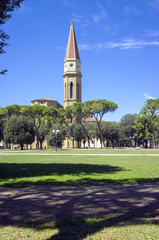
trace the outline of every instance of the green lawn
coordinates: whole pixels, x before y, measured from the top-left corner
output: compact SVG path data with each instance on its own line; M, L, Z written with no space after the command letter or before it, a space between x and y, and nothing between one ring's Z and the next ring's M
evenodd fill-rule
M107 216L96 217L86 218L80 218L68 219L61 221L56 222L54 221L44 223L31 223L33 224L28 226L21 223L19 226L2 226L0 229L0 233L1 239L6 240L64 240L159 240L159 218L151 218L143 217L142 219L138 218L134 219L126 220L119 219L119 215L111 215Z
M123 149L117 148L111 149L113 148L108 148L104 149L58 149L56 153L55 149L51 150L26 150L22 151L18 150L0 150L0 153L7 152L9 153L10 152L17 154L17 153L20 154L32 153L36 154L40 153L41 154L78 154L159 154L159 149L148 149L140 148L142 149L134 148L127 148Z
M36 155L14 155L14 153L11 155L0 155L0 186L7 187L22 187L29 186L52 185L87 185L110 184L140 183L153 182L159 182L159 156L108 156L94 155L96 156L88 155L77 155L79 156L71 155L42 155L44 156Z
M103 149L101 150L64 150L60 151L56 154L54 150L46 151L30 151L30 154L47 153L55 153L55 155L25 155L27 151L23 151L19 154L16 150L10 155L0 155L0 187L22 187L29 186L52 185L87 185L110 184L158 182L159 182L159 156L113 156L89 155L90 153L113 153L130 154L135 153L148 154L159 153L159 151L147 150L107 150ZM68 240L78 240L82 239L89 240L124 240L142 240L144 239L159 240L159 216L151 211L141 216L132 216L130 213L123 216L113 215L107 215L99 217L67 219L63 221L49 221L45 220L38 222L23 223L15 225L2 225L0 228L0 239L7 240L55 240L59 239ZM88 153L88 155L62 155L66 153L71 154L82 153Z

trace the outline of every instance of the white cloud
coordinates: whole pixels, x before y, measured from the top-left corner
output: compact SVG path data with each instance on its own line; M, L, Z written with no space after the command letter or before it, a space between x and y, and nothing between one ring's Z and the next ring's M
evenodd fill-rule
M85 20L82 24L81 26L84 28L88 26L90 24L88 20Z
M126 39L128 40L124 40L123 42L112 43L108 43L108 47L112 48L119 47L122 49L131 49L142 48L148 46L159 46L159 41L149 41L151 42L145 41L137 41L133 39Z
M104 49L108 49L119 48L124 50L131 49L138 49L143 48L147 46L159 46L159 41L136 41L132 39L126 39L120 42L110 42L102 43L100 42L96 44L91 45L89 44L80 44L79 46L81 50L87 50L98 49L96 50Z
M83 36L87 36L87 31L83 30L81 32L82 37Z
M143 36L154 37L158 37L159 35L159 30L147 30Z
M73 12L71 20L74 22L78 22L77 23L81 22L81 20L82 20L86 17L82 15L78 15L74 13Z
M102 19L108 18L108 17L105 7L103 6L98 2L97 1L97 5L99 9L99 12L97 14L93 14L92 17L93 17L93 21L96 23L100 21Z
M106 7L102 6L98 1L97 4L101 11L101 14L103 18L107 18L108 16L105 8Z
M146 93L144 93L145 98L148 99L156 99L154 97L150 96Z
M63 3L65 6L70 6L70 3L68 1L64 0Z
M152 8L159 9L159 0L152 0L148 2L148 5L152 7Z
M98 21L99 23L100 17L101 19L100 14L96 15L91 16L93 17L93 20L96 24Z
M96 45L84 44L79 44L78 46L80 50L91 50L96 47L94 46Z
M137 14L141 12L134 6L125 6L124 11L126 14Z

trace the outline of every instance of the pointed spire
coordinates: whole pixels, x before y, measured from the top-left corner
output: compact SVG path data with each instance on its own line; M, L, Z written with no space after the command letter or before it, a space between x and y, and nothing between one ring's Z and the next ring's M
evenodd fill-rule
M72 21L71 24L69 35L67 46L65 58L65 60L72 59L76 59L80 60L78 48L75 34L74 25Z

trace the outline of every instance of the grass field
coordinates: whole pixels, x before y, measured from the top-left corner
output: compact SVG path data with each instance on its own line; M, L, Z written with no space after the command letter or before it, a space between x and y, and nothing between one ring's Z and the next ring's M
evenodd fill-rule
M23 154L29 153L34 154L54 154L58 155L65 154L159 154L159 149L152 149L136 148L127 148L123 149L117 148L111 149L113 148L108 148L104 149L58 149L56 153L55 149L51 150L52 149L46 150L26 150L22 151L18 150L0 150L0 153L6 153Z
M146 217L141 220L134 220L114 222L112 219L118 219L118 217L113 215L106 216L87 218L83 218L67 219L63 221L56 222L54 221L44 224L36 224L29 227L25 225L15 226L2 227L0 230L1 238L3 240L159 240L159 219L155 219L147 218Z
M153 156L108 156L94 155L96 156L88 155L57 155L14 155L14 153L11 155L0 155L0 186L15 187L33 186L48 185L84 185L113 184L136 183L155 182L159 181L159 156Z
M159 156L142 156L145 154L159 154L159 150L115 150L72 150L57 151L57 155L54 150L47 151L23 151L19 154L16 150L8 155L9 151L4 155L0 155L0 187L18 187L52 185L90 185L113 184L138 183L159 182ZM159 217L151 211L144 216L132 217L127 215L120 219L118 215L84 218L67 219L63 221L39 222L32 223L28 225L22 223L18 225L1 226L0 231L0 239L9 240L21 240L25 239L46 240L64 239L79 240L81 239L92 240L114 239L119 240L140 240L144 239L159 240ZM114 156L89 155L93 153L98 154L125 154L124 156ZM56 155L35 155L33 154L47 153ZM79 154L89 154L87 155L72 155L76 153ZM126 154L138 154L135 156L126 155ZM24 155L28 152L31 155ZM2 153L7 151L0 151ZM62 155L64 154L71 154L69 155Z

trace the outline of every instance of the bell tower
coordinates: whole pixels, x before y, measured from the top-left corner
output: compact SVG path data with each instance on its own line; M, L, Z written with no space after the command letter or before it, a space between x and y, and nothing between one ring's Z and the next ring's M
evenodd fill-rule
M81 63L80 59L79 54L77 43L75 33L73 22L71 24L69 35L66 52L64 63L64 72L63 76L64 80L64 108L73 104L73 103L80 102L81 102L81 76L82 78L81 71Z

